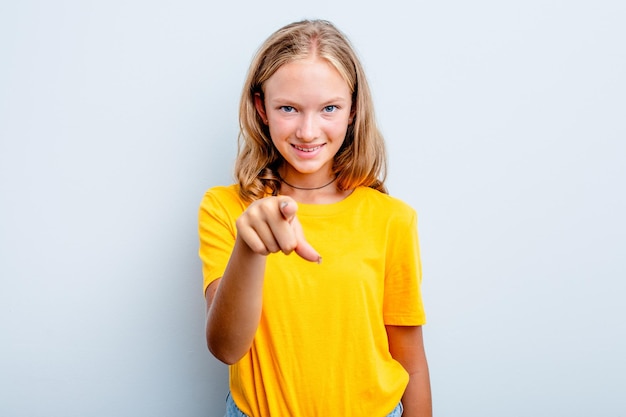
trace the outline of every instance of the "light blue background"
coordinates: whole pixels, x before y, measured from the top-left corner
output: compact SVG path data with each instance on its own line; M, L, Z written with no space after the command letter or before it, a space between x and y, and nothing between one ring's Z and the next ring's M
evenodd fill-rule
M0 11L0 415L6 417L221 416L226 392L227 368L210 356L203 342L204 311L195 217L203 191L214 184L229 184L236 146L238 98L250 57L263 39L280 26L307 16L332 19L352 39L368 72L390 155L389 189L419 210L424 269L424 293L429 319L425 332L437 416L626 416L626 310L624 303L626 268L626 4L622 1L525 1L311 2L307 5L274 1L219 2L144 0L78 1L1 0Z

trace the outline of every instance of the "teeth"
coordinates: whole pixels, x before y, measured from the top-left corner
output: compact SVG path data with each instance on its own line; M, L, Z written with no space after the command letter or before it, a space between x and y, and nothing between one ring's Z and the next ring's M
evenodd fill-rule
M312 148L303 148L296 145L293 145L296 149L305 152L312 152L322 147L320 146L322 145Z

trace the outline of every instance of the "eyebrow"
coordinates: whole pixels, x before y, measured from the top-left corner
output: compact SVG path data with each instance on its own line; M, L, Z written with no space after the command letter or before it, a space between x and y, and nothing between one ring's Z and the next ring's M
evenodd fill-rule
M352 98L348 99L344 98L346 97L337 96L336 97L326 100L321 103L322 106L324 106L339 102L341 103L350 102ZM285 97L276 97L269 100L273 103L275 102L293 104L298 104L296 101L289 99Z
M346 99L344 97L338 96L334 98L333 98L330 100L326 101L326 103L340 102L346 101ZM347 101L349 101L348 99Z

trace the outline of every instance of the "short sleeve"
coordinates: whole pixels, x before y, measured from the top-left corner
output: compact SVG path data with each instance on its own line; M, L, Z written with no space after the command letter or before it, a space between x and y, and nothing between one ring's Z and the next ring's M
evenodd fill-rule
M235 188L231 187L215 187L206 192L201 202L198 215L199 251L199 256L202 262L203 278L203 290L205 291L210 283L223 275L225 269L233 249L236 237L236 228L235 221L246 207L239 199Z
M402 213L397 213L393 217L390 226L384 293L383 314L385 325L413 326L425 324L426 320L421 291L422 271L417 226L417 214L412 208L408 208Z

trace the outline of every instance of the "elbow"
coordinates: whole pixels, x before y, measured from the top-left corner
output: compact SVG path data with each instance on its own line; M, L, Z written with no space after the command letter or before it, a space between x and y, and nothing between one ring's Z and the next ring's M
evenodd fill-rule
M209 351L211 352L213 356L221 362L227 365L233 365L238 362L241 358L227 353L221 352L218 351L209 347Z
M208 349L213 356L217 359L223 363L227 365L232 365L238 362L246 353L246 351L240 352L227 346L227 345L222 338L212 336L208 331L206 337L207 345Z

